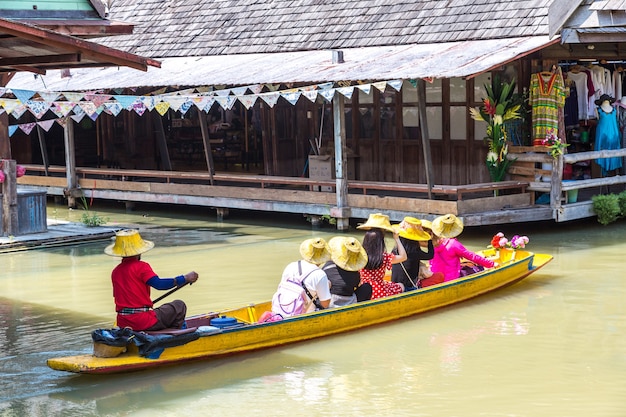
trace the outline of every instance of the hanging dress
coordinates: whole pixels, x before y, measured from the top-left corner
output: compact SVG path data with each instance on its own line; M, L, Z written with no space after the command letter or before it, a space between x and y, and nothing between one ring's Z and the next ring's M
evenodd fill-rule
M559 131L559 112L563 107L565 103L566 93L563 79L559 70L552 72L544 72L532 74L530 85L530 94L529 99L532 110L533 140L545 140L549 130L553 130L557 135Z
M607 150L615 150L621 148L621 138L618 126L617 109L614 108L610 113L607 113L598 105L598 122L596 127L594 151ZM606 176L608 172L622 167L622 161L621 157L611 157L607 158L597 159L596 162L601 168L602 172L602 176Z

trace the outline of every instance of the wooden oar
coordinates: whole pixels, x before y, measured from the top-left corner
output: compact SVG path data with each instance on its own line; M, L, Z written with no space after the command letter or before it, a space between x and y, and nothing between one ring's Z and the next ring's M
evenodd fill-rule
M159 297L152 301L153 305L154 304L158 302L177 291L182 288L188 284L190 284L189 282L185 282L184 284L175 288L171 290Z

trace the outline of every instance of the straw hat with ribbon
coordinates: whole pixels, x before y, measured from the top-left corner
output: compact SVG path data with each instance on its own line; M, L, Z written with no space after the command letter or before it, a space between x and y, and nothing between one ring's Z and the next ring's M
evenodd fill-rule
M303 259L311 263L318 265L322 264L330 260L330 250L328 245L326 241L322 238L317 238L307 239L301 243L300 248L300 253Z
M462 232L464 227L462 222L459 218L452 214L446 214L448 215L440 216L433 220L432 225L432 230L434 234L440 237L445 238L453 238L457 236Z
M412 217L405 217L401 223L392 226L401 237L411 240L418 241L426 241L431 239L430 235L423 230L421 222L419 219Z
M349 271L358 271L364 268L368 261L368 257L365 250L357 239L353 237L347 237L340 236L331 238L328 244L330 248L332 261L340 268Z
M134 229L127 229L116 232L115 242L104 249L105 254L112 256L129 257L139 255L148 251L154 247L154 242L142 239L138 231Z
M432 231L432 223L430 220L424 219L420 219L422 229L426 229Z
M389 216L379 213L374 213L369 215L367 222L358 226L357 225L357 229L368 230L375 228L384 229L382 230L388 231L393 233L394 231L390 223Z

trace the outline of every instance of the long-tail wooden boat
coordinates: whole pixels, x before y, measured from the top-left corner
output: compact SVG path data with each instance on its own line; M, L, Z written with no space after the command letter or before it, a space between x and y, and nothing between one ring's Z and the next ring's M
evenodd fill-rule
M499 266L463 278L392 296L332 309L327 309L272 322L259 323L258 318L272 306L269 301L187 318L187 327L195 329L196 339L183 344L158 350L156 355L142 356L134 344L129 342L125 352L113 357L98 357L93 354L87 354L49 359L46 364L53 369L78 373L116 373L151 368L267 348L358 329L422 313L470 299L520 281L552 260L552 256L547 254L536 254L524 250L502 251L498 254L485 252L486 255L498 256ZM213 318L221 319L224 323L237 321L233 326L210 326Z

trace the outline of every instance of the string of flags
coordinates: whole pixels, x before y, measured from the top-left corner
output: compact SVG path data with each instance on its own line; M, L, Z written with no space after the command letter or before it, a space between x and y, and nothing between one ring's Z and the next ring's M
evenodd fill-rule
M200 87L166 93L165 87L149 95L133 95L107 94L95 92L59 92L0 88L0 114L4 111L18 120L27 112L31 113L38 121L9 126L9 138L19 129L28 135L37 125L47 132L55 122L64 127L70 118L78 123L88 116L93 122L103 113L116 116L123 111L133 111L141 116L147 111L157 111L162 117L169 110L180 112L183 117L193 106L201 111L208 112L215 103L225 110L231 110L238 101L248 110L260 99L272 109L281 97L294 106L302 97L314 103L320 97L330 103L337 93L350 100L355 90L359 90L368 95L374 87L383 93L388 86L399 92L402 86L403 80L391 80L371 83L335 87L333 82L280 90L278 85L261 84L227 89L213 89L209 87ZM41 119L50 112L57 117ZM12 94L16 98L4 98L3 96Z

